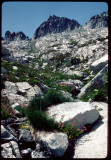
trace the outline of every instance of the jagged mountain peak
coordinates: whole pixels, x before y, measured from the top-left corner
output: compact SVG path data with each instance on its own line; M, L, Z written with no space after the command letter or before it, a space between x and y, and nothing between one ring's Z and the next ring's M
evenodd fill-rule
M104 12L102 12L99 16L98 14L90 18L90 19L86 24L84 27L85 28L94 29L95 28L108 27L108 11Z
M11 33L10 31L6 31L4 39L7 40L12 41L17 39L24 40L29 39L28 36L27 36L21 31L16 33L14 32Z
M66 31L70 31L76 28L79 28L81 25L75 20L71 20L67 18L63 17L59 17L54 15L52 16L50 16L47 21L44 21L36 30L33 37L35 38L33 39L36 39L40 37L44 36L48 34L55 33L60 33Z

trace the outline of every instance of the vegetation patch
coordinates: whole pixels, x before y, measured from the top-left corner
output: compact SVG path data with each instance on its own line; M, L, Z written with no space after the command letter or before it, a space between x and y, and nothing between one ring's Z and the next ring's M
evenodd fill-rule
M61 118L60 122L58 124L58 128L66 134L68 135L69 139L77 140L75 139L81 134L87 130L87 128L85 126L81 128L75 125L75 121L78 125L83 121L80 119L79 120L76 116L73 122L72 123L70 118L69 120L70 121L64 124L62 122L65 115L62 115Z
M62 93L59 91L52 89L48 91L44 96L45 97L37 97L35 96L30 102L29 106L28 106L26 115L27 115L30 122L33 126L34 127L41 130L42 129L46 130L55 129L57 128L57 124L54 119L49 119L44 111L48 109L46 108L49 107L52 105L61 103L65 102L69 102L72 101L68 98L64 97Z
M90 41L80 45L78 45L78 48L84 47L89 45L92 44L96 44L96 41L94 40L92 41Z

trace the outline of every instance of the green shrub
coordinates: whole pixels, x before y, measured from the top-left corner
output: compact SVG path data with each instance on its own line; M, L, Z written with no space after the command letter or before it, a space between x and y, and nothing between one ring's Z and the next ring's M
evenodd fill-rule
M34 127L40 130L52 130L57 128L57 124L54 120L47 117L47 116L44 112L39 110L36 110L34 111L30 114L29 112L28 116L29 120L33 126Z
M63 94L59 91L54 89L50 89L44 96L45 97L35 97L37 96L33 97L34 98L30 101L29 105L28 110L29 113L34 111L37 110L43 110L43 111L47 109L47 107L50 107L51 105L58 104L64 102L70 102L70 99L63 96Z
M71 100L68 98L64 97L62 93L60 92L62 91L51 89L45 94L45 97L44 97L46 101L48 101L50 105L55 104L57 104L65 102L69 102Z
M47 108L48 107L54 104L56 104L64 102L69 102L70 100L70 99L63 96L61 92L53 89L49 90L44 96L45 97L36 97L36 96L31 100L27 109L27 114L28 118L31 123L35 128L40 129L48 130L57 128L57 123L52 119L48 118L46 114L42 111L45 111Z

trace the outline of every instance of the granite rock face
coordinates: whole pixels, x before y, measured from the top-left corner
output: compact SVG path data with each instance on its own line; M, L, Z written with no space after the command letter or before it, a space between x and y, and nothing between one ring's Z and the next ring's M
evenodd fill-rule
M80 98L86 94L91 92L90 91L92 90L93 87L93 90L96 89L104 87L104 86L106 82L105 78L105 74L108 69L108 65L106 65L94 78L81 89L81 92L76 96L79 98Z
M107 130L108 125L108 121L107 117L108 113L108 107L107 103L99 102L93 102L93 106L94 105L98 108L96 109L101 109L101 110L100 114L104 117L101 122L101 120L99 120L97 124L93 126L90 132L85 133L82 135L81 135L80 139L78 139L75 145L75 155L72 157L75 158L105 158L107 157L108 145L107 147L108 142L107 144L108 138L108 128Z
M54 15L52 16L50 16L47 21L43 22L40 26L41 27L38 27L34 34L33 38L36 39L42 36L45 36L46 34L55 33L59 33L65 31L70 31L76 28L79 28L80 26L80 25L77 21L68 19L68 18L61 17L61 18Z
M106 12L104 12L99 15L96 15L92 17L91 18L88 23L87 22L85 27L87 27L91 29L104 27L108 27L108 11Z

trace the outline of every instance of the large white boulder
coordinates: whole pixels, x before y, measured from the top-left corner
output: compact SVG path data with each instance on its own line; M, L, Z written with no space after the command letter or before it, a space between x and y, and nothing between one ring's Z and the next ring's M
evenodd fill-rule
M105 84L106 82L105 77L105 73L108 69L108 65L106 65L94 78L81 89L81 92L76 96L79 98L80 98L86 94L87 93L91 91L91 89L95 89L102 88Z
M46 113L48 116L52 118L53 117L58 122L60 122L62 114L63 115L65 115L63 121L62 121L64 124L70 120L68 119L72 119L69 121L74 122L75 120L75 126L80 127L81 127L87 124L91 124L95 122L99 117L99 113L98 112L92 104L88 102L66 102L64 103L50 107L49 107L47 112ZM79 125L78 123L79 121Z
M67 135L61 132L48 132L40 131L36 133L36 137L37 137L36 141L42 143L43 146L48 150L56 157L62 157L66 151L68 147L68 143L69 144Z
M75 153L73 158L105 158L107 157L108 141L108 105L107 103L99 102L93 102L92 104L96 106L97 109L102 109L104 110L100 111L100 116L101 114L104 118L103 119L98 121L92 128L90 132L84 133L81 136L76 142L74 150Z
M90 69L94 72L92 73L96 73L100 71L108 62L108 55L109 54L105 55L99 59L95 61L91 64Z

